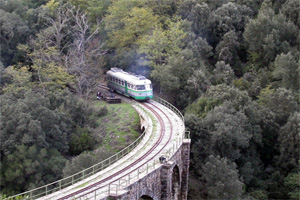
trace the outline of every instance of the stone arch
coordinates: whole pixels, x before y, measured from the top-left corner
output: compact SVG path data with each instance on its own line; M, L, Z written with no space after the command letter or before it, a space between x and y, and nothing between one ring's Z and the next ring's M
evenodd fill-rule
M147 195L143 195L138 199L141 200L153 200L153 198Z
M180 197L180 171L178 166L176 164L173 169L172 176L172 200L178 200Z

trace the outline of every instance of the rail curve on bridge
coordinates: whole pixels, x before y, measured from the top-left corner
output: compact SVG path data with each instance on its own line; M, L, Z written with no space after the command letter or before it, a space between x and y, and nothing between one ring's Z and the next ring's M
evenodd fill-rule
M165 147L169 142L171 139L173 130L170 118L166 115L163 111L153 104L149 103L149 105L150 104L155 107L155 109L145 103L143 103L143 107L144 106L150 110L157 118L161 127L159 137L158 139L152 147L144 154L139 158L129 165L107 178L97 183L101 183L105 181L113 178L117 175L128 170L129 168L129 172L127 172L116 180L112 181L111 181L106 185L110 185L117 181L118 181L124 178L130 174L133 173L144 165L151 161L153 159L159 154L160 154ZM147 160L143 162L144 159L149 155L161 144L163 139L165 135L165 123L160 115L156 110L156 109L162 112L165 116L170 124L170 133L168 136L168 141L161 145L164 147L160 147L155 154L150 156ZM65 199L72 197L79 198L79 199L88 197L89 195L93 197L98 195L92 195L95 193L99 190L106 186L102 186L100 187L88 192L87 194L79 195L81 196L77 197L74 195L86 191L87 188L86 188L79 192L69 195L66 197L61 198L60 200ZM97 187L98 184L93 185ZM130 168L134 167L134 169Z

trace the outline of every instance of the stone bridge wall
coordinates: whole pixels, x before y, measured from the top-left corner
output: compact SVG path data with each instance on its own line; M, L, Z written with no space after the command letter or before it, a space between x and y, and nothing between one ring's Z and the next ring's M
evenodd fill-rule
M181 146L168 162L163 164L158 168L148 173L146 176L142 177L136 182L128 186L126 191L125 191L120 195L111 195L105 199L108 200L137 200L144 195L150 199L157 200L183 200L187 199L188 183L188 179L190 156L190 139L184 139L183 143Z

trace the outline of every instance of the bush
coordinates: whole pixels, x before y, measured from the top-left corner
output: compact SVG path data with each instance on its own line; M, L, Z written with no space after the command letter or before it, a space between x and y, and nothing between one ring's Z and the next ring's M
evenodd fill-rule
M95 144L95 140L92 135L88 129L88 128L77 127L76 132L73 134L72 134L69 142L70 152L73 155L79 155L81 152L89 150L93 150Z
M108 110L106 106L103 107L102 106L98 112L98 116L100 117L105 116L108 112Z

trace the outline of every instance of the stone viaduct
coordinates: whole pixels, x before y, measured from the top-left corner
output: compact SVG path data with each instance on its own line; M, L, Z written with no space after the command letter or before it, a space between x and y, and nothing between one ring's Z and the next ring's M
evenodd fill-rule
M149 173L134 183L130 185L124 193L116 195L111 194L105 199L110 200L132 200L136 199L145 200L183 200L187 199L188 183L189 166L190 158L190 139L184 139L184 140L181 146L168 162L163 163L159 168Z

